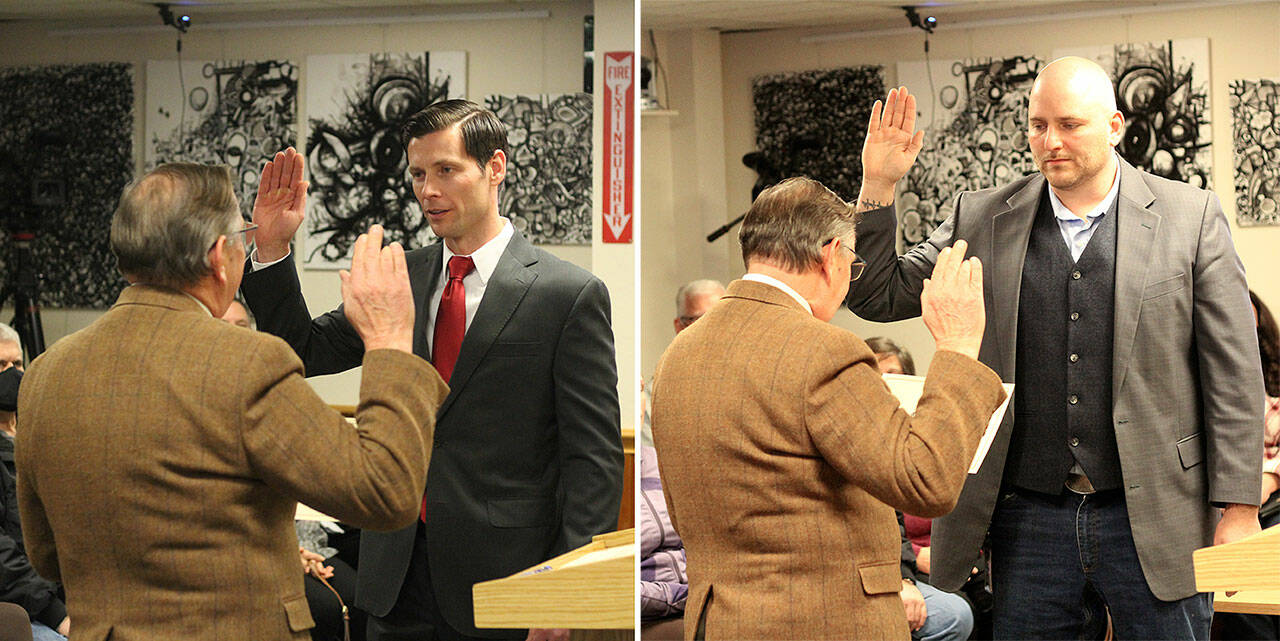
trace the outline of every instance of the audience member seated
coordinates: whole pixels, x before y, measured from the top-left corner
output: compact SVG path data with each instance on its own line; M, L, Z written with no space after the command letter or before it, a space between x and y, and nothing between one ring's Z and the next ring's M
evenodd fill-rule
M294 520L304 580L305 595L315 626L310 632L312 641L363 641L366 637L367 614L352 605L355 597L356 570L338 556L340 551L329 546L329 534L344 534L347 530L335 524L310 520ZM239 298L230 303L220 320L255 331L256 325L252 314ZM348 609L349 621L344 622L343 605Z
M912 629L912 637L917 641L928 639L968 639L978 624L979 638L989 637L989 613L991 606L990 592L986 587L985 570L975 568L974 579L965 585L965 595L942 592L929 584L931 519L900 513L898 517L903 539L902 574L905 585L901 594ZM875 355L882 374L900 374L915 375L914 360L908 351L887 337L871 337L866 342Z
M670 521L658 472L656 450L650 446L642 446L640 452L641 476L640 484L641 498L640 540L641 544L640 587L640 605L642 624L642 638L648 640L683 639L682 617L688 591L685 552L681 541Z
M31 636L36 641L64 641L69 631L70 624L64 602L58 597L58 584L42 579L31 566L24 548L14 478L7 466L0 466L0 602L15 604L22 607L30 617L29 628ZM11 366L0 372L0 423L8 423L11 428L16 418L17 394L23 372L20 368ZM10 446L8 464L12 464L12 436L4 439Z
M12 376L0 379L0 394L7 395L12 393L15 406L17 382L23 369L23 354L19 334L8 325L0 323L0 372L11 370ZM16 415L13 408L0 407L0 461L12 476L16 474L14 462L14 438L16 434Z
M641 594L642 639L653 641L683 639L682 619L688 588L684 547L668 516L650 429L649 388L642 386L642 416L640 460L641 468ZM725 286L717 280L701 279L683 284L676 293L676 316L673 321L674 332L678 334L702 317L725 293Z
M1261 527L1265 528L1280 524L1280 461L1280 330L1275 319L1268 308L1254 292L1249 292L1254 313L1266 395L1266 406L1264 418L1264 456L1261 479L1262 492L1259 519ZM1215 613L1212 637L1221 639L1280 640L1280 617L1274 615Z

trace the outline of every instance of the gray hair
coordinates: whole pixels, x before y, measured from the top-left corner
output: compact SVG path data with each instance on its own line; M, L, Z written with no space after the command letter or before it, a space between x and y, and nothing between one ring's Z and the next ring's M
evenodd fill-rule
M0 343L7 343L11 342L21 345L21 339L19 334L13 328L6 324L0 322Z
M677 316L684 316L687 310L686 306L689 298L701 295L722 295L726 288L720 281L712 279L698 279L684 284L677 291L676 298Z
M835 238L853 250L857 218L854 208L818 181L805 177L787 179L762 191L756 198L744 219L739 236L744 264L754 260L766 262L791 272L801 272L816 268L821 262L822 247Z
M181 288L194 284L209 273L208 251L222 234L231 237L236 232L241 221L230 169L226 167L183 163L169 163L158 167L126 187L113 217L110 233L110 246L122 273L136 281Z

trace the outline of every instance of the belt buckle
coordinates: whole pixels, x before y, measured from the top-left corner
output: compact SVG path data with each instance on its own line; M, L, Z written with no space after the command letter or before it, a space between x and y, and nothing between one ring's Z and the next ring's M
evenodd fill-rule
M1088 495L1097 492L1086 475L1082 473L1069 473L1064 484L1066 488L1074 493L1081 495Z

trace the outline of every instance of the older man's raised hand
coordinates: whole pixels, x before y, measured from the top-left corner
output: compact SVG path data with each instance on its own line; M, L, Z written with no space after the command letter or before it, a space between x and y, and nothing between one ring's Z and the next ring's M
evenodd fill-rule
M938 256L931 278L925 280L921 300L923 320L935 339L937 349L955 351L977 359L985 326L985 312L983 294L983 267L978 257L964 258L967 242L959 239L953 246L943 249Z
M385 348L412 352L412 335L414 324L414 306L403 249L397 242L382 248L383 228L375 224L357 239L353 252L351 270L340 270L343 311L347 319L363 340L366 351Z
M305 199L308 183L303 180L304 159L292 146L284 151L279 152L265 164L259 179L259 185L252 216L254 222L259 226L254 236L257 253L256 259L260 262L273 262L289 254L289 244L303 219L305 210Z

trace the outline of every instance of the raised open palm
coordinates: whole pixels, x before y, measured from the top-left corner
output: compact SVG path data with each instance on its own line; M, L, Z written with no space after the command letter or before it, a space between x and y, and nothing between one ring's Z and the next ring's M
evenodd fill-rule
M304 161L302 157L292 146L264 164L253 209L253 222L258 225L255 235L259 261L269 262L285 256L289 250L289 243L303 220L308 183L303 180Z

